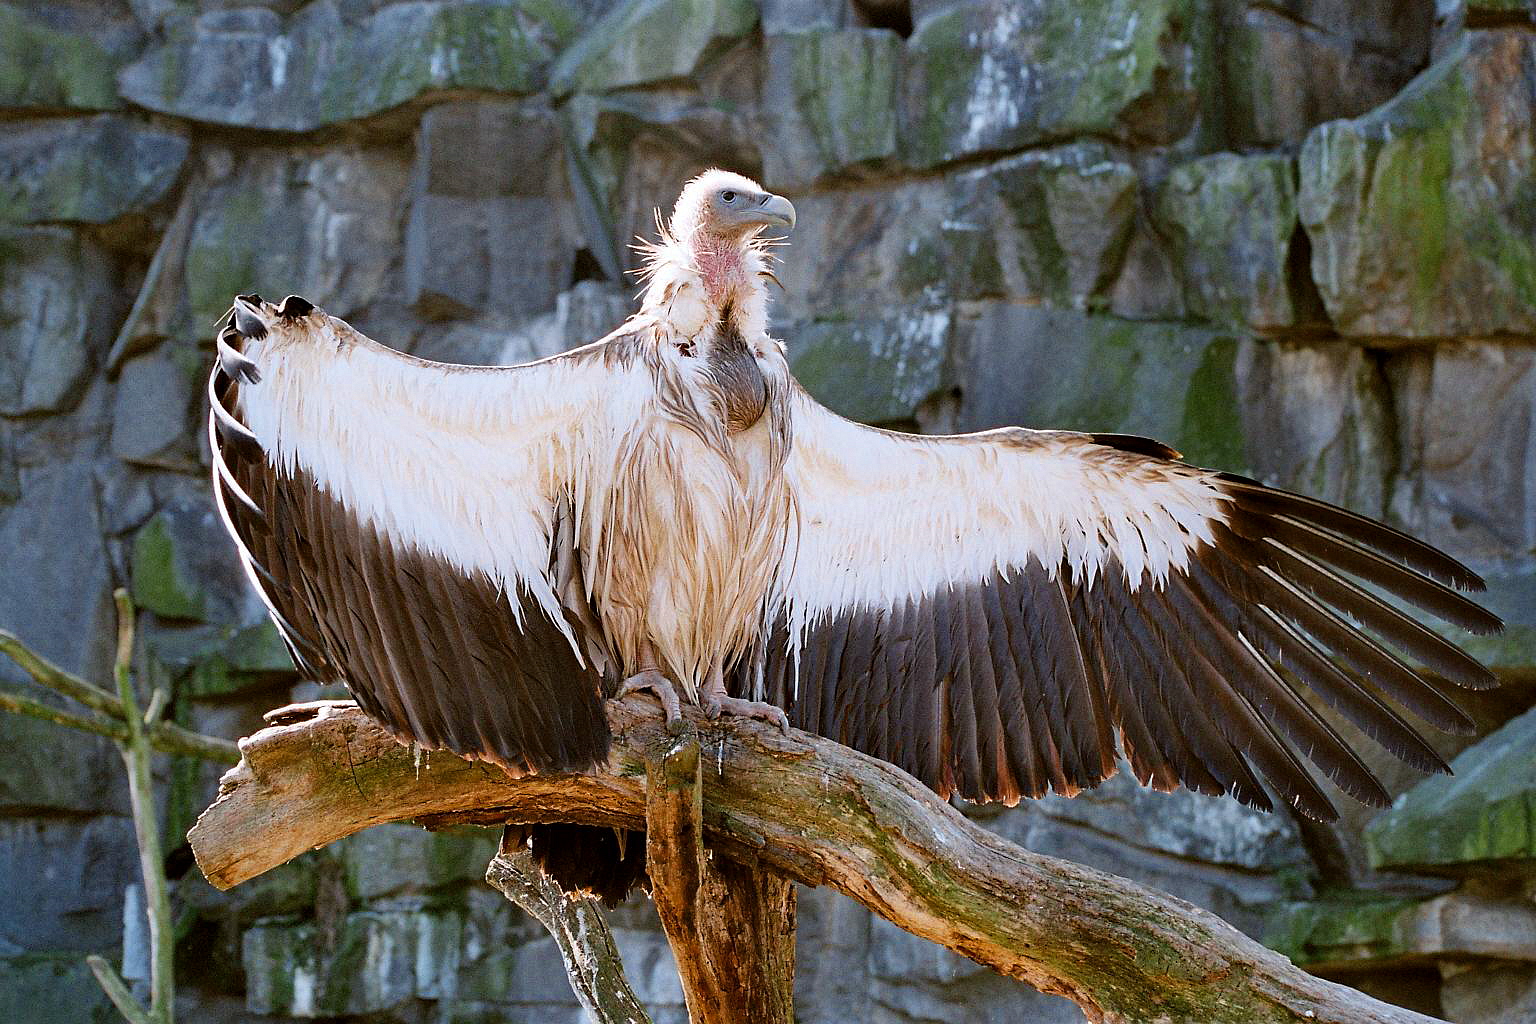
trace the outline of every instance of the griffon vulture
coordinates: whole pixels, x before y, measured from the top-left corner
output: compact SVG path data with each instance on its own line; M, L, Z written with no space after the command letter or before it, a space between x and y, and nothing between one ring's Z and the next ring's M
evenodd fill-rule
M817 404L790 376L782 344L767 334L765 229L793 226L793 205L737 174L712 171L688 183L650 256L642 309L599 342L536 363L497 367L441 365L387 349L300 298L238 297L222 332L210 389L215 495L245 565L303 673L346 683L362 707L403 740L491 762L512 773L587 770L609 753L604 699L639 688L654 690L670 717L683 701L814 731L894 763L942 794L995 802L1092 787L1115 771L1120 749L1143 784L1223 795L1269 810L1272 791L1302 814L1327 821L1337 814L1305 760L1363 802L1387 804L1388 792L1307 696L1316 696L1401 759L1426 772L1447 767L1401 711L1446 731L1472 730L1455 690L1492 687L1494 676L1459 648L1399 609L1399 601L1477 634L1499 630L1500 620L1460 593L1483 587L1469 568L1400 531L1319 501L1185 463L1162 443L1129 436L1006 428L959 436L912 436L850 423ZM643 868L608 831L554 826L535 836L534 849L560 878L617 899Z

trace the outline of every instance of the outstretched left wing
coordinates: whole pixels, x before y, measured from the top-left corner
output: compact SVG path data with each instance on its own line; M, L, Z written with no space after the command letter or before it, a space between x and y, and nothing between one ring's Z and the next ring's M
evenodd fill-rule
M1373 594L1372 586L1473 632L1497 631L1501 621L1456 591L1483 586L1475 574L1443 553L1387 526L1318 501L1183 464L1171 450L1143 438L1005 429L954 437L911 436L865 427L837 417L797 389L788 476L799 511L770 611L771 631L759 675L740 673L737 684L786 707L792 722L893 762L945 795L1002 801L1093 786L1116 770L1116 736L1142 782L1232 796L1268 810L1265 783L1310 817L1331 821L1337 813L1302 761L1308 758L1352 796L1383 805L1389 797L1369 769L1300 693L1308 688L1403 760L1423 770L1444 770L1444 762L1392 705L1396 703L1443 730L1471 731L1453 691L1494 685L1492 674L1458 648Z
M345 682L364 709L404 739L497 763L514 772L583 769L606 758L610 736L602 705L608 652L584 592L576 510L603 481L601 454L642 395L643 382L599 345L520 367L465 367L428 362L387 349L295 296L276 306L249 295L236 300L210 383L210 429L216 498L245 565L301 669L320 680Z

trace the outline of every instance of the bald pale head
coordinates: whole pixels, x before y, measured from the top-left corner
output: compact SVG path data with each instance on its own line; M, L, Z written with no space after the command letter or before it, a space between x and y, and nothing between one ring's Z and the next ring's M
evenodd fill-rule
M767 192L756 182L742 175L716 169L701 174L686 185L678 199L671 216L669 233L674 238L685 242L700 234L721 240L738 241L767 228L793 229L795 219L794 207L787 199Z

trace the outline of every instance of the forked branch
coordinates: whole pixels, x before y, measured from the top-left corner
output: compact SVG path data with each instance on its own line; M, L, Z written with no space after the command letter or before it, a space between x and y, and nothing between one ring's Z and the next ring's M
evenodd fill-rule
M814 885L831 885L897 925L1016 979L1074 1000L1094 1021L1127 1022L1425 1024L1430 1018L1376 1001L1361 993L1309 975L1201 908L1100 871L1028 852L971 822L903 772L831 741L738 719L714 723L691 717L702 742L702 816L707 844L718 853ZM646 820L646 766L672 743L652 702L633 696L609 709L616 740L608 767L591 774L509 778L493 767L438 753L417 759L358 710L332 706L242 740L243 762L223 778L218 798L189 834L200 865L212 884L227 889L320 845L383 822L564 822L641 828Z

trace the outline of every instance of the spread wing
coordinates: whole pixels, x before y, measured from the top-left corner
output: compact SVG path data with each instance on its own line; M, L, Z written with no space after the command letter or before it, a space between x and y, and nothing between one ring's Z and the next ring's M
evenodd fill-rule
M577 516L587 488L601 486L600 453L641 381L600 345L534 364L501 368L461 367L424 361L386 349L295 296L275 307L252 296L239 298L219 339L220 357L210 380L210 432L216 497L242 559L301 669L319 680L345 681L363 708L405 739L498 763L513 772L583 769L607 756L609 735L602 707L610 659L582 585Z
M1266 784L1304 814L1327 821L1337 814L1302 759L1309 759L1347 792L1368 803L1386 804L1387 793L1336 731L1302 696L1309 689L1400 758L1425 771L1446 765L1399 712L1399 706L1443 730L1471 731L1453 691L1494 685L1485 667L1375 594L1377 589L1470 631L1494 632L1501 622L1455 589L1482 589L1477 575L1439 551L1387 526L1311 499L1183 464L1170 449L1142 438L1009 429L944 438L895 434L844 421L797 391L793 414L794 444L786 469L800 514L778 587L758 691L787 709L792 722L893 762L944 794L1003 801L1093 786L1116 769L1116 736L1140 780L1166 790L1179 784L1269 809Z

